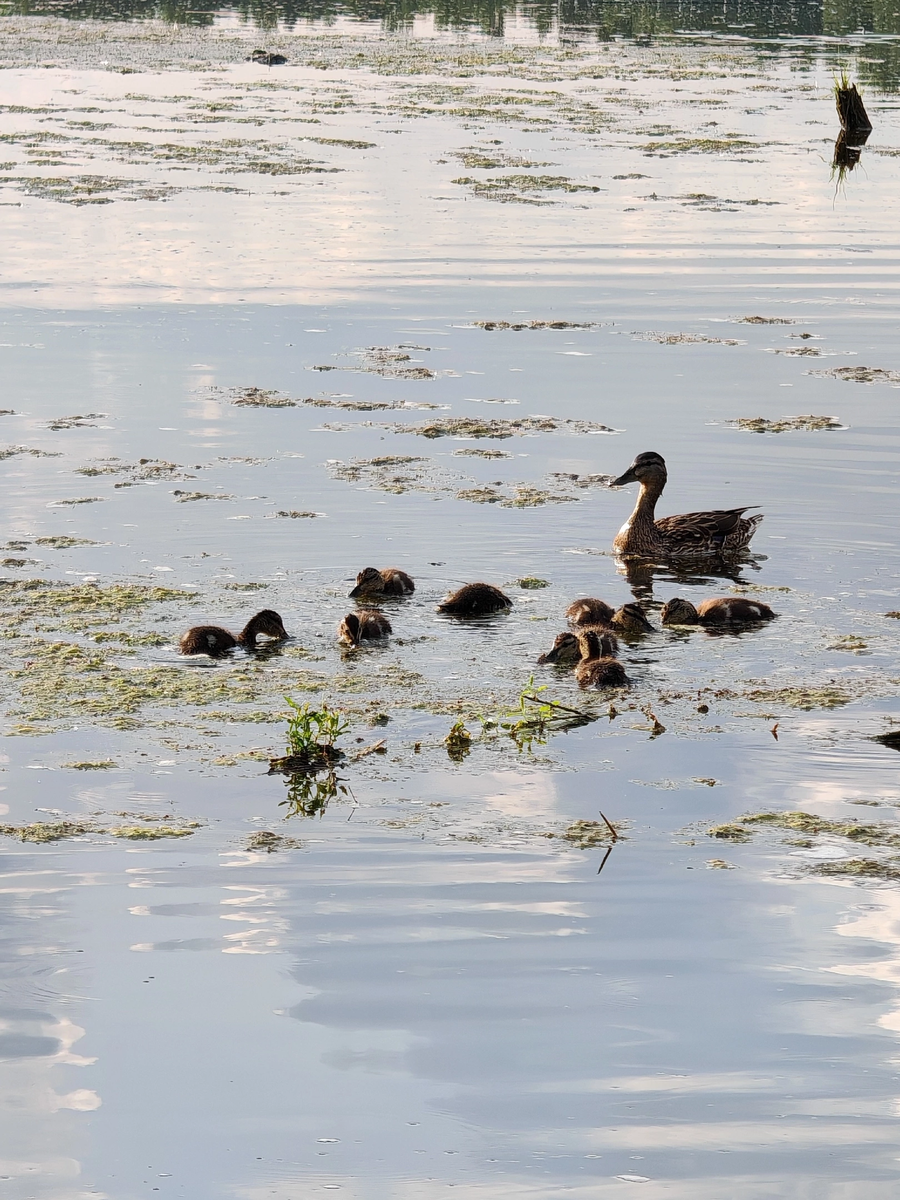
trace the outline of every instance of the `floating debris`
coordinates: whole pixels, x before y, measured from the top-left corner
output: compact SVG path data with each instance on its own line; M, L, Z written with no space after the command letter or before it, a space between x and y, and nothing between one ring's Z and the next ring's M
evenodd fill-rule
M300 840L289 837L265 830L260 830L248 836L246 843L246 849L251 851L262 850L271 853L282 850L303 848L303 844Z
M740 323L756 325L790 325L796 323L794 320L781 317L765 317L756 315L738 318L735 318L735 323Z
M323 516L326 514L312 511L294 510L279 510L273 515L277 518L302 519L312 519Z
M549 581L536 577L521 577L516 582L518 587L528 590L537 590L546 588L550 586Z
M793 417L789 416L776 419L756 418L737 418L728 423L741 430L755 433L779 433L789 431L815 431L841 429L847 429L835 416L825 416L806 415Z
M266 390L254 387L227 389L232 396L231 403L236 406L262 408L286 408L298 406L298 401L293 400L274 390Z
M57 418L48 423L47 428L54 430L63 430L75 428L91 428L96 427L96 421L103 419L108 419L108 414L94 413Z
M207 493L207 492L175 490L171 493L176 499L178 503L183 503L208 500L220 500L229 501L235 499L233 495L222 492Z
M614 433L614 428L596 422L541 416L504 419L484 419L461 417L440 418L423 425L396 425L392 427L395 433L412 433L431 439L447 436L453 437L502 439L542 432L561 432L573 434Z
M867 113L860 94L855 84L851 84L845 71L839 80L835 80L834 89L836 107L843 132L849 134L868 135L872 130L872 125Z
M18 455L27 455L34 458L55 457L60 457L62 453L49 452L34 448L15 445L0 448L0 460L5 460Z
M476 327L481 328L487 331L506 330L520 331L527 330L571 330L576 329L583 330L599 328L603 326L605 322L575 322L559 320L533 320L526 322L513 323L503 320L481 320L471 323Z
M118 764L112 760L102 760L98 761L82 761L63 763L63 768L85 771L92 770L106 770L118 768Z
M637 340L651 341L665 345L700 344L709 344L733 346L737 346L747 344L739 339L726 339L706 335L687 333L669 333L653 331L633 331L631 336Z
M846 381L868 384L881 383L900 384L900 371L862 366L847 366L824 369L815 369L805 372L811 376L839 379Z

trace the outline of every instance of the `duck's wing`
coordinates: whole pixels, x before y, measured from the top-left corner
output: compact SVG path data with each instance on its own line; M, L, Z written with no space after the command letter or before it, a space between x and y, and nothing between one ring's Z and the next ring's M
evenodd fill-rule
M743 513L758 506L745 506L728 510L718 510L681 514L663 518L656 521L657 528L669 544L682 546L686 549L704 547L712 549L724 547L727 539L738 530Z

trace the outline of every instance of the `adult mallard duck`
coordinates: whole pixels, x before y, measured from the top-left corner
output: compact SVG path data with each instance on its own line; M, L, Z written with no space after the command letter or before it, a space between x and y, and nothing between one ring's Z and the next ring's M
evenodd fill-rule
M415 589L414 581L408 574L397 568L378 569L371 567L367 567L357 575L356 585L348 595L352 598L363 596L399 596L413 593Z
M618 487L637 482L641 489L634 511L614 539L614 548L620 556L695 559L733 555L747 546L763 517L760 513L747 519L741 515L753 506L683 514L655 519L655 507L668 479L665 460L656 452L645 452L638 455L625 473L613 481L609 486Z
M257 637L261 634L274 639L282 640L288 637L280 615L272 610L262 610L251 619L240 633L235 636L224 628L208 625L192 627L180 638L179 649L182 655L206 654L212 657L220 657L239 645L255 649Z
M720 597L707 600L695 607L690 601L677 597L669 601L662 609L661 620L663 624L676 625L733 625L754 623L773 619L777 614L767 605L761 602L740 597Z
M439 605L437 611L443 614L466 617L485 615L511 609L512 601L495 586L479 582L464 585L451 594L443 603Z
M575 675L580 687L621 687L630 685L630 681L621 662L615 658L611 637L607 634L599 634L596 630L584 629L578 637L582 658L575 668Z
M345 616L338 627L338 638L353 647L359 646L362 640L371 640L384 638L392 634L392 626L384 614L375 610L362 610L357 613L350 613Z
M582 651L578 636L571 631L558 634L551 649L539 657L537 661L539 665L554 664L571 666L581 661ZM577 635L590 630L607 639L609 654L615 656L618 652L618 642L614 635L610 633L608 627L598 625L596 626L579 626Z

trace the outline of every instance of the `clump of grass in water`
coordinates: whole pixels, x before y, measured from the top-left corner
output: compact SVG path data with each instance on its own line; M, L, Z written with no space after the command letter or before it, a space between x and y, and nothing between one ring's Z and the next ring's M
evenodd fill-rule
M540 698L540 693L546 690L546 684L536 688L533 674L520 694L518 707L507 714L506 719L499 722L499 727L514 740L519 750L531 750L534 745L544 745L551 734L570 730L592 722L597 719L594 714L560 705L554 702Z
M350 728L342 713L323 704L321 709L314 708L310 703L299 704L288 696L284 698L293 711L288 718L287 738L288 752L284 757L270 759L270 772L292 773L299 772L315 772L331 766L343 756L343 752L335 746L335 741Z

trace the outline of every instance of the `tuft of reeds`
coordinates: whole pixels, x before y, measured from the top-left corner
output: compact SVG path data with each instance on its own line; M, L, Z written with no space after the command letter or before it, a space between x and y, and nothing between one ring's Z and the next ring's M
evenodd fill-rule
M847 73L843 72L840 78L834 81L834 91L836 106L842 129L849 135L871 133L872 127L860 94L855 84L851 84Z

